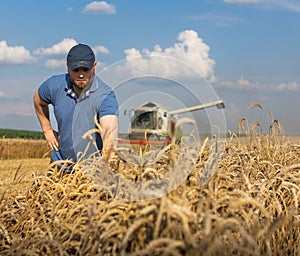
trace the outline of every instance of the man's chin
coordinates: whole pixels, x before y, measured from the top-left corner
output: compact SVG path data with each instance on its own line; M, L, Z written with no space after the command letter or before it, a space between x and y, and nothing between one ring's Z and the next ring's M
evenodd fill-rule
M78 87L79 89L83 89L87 86L88 82L77 82L75 83L76 87Z

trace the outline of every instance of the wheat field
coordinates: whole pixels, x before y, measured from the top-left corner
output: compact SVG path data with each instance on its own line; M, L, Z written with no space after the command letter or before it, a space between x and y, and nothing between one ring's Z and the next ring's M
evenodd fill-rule
M74 169L74 173L61 176L57 166L50 166L48 157L37 159L33 158L9 160L1 160L1 170L0 255L300 255L300 141L298 137L288 138L274 134L263 135L253 130L246 136L240 139L233 135L227 139L224 154L213 176L205 184L199 185L207 166L206 162L210 147L209 143L203 146L195 165L184 182L174 190L162 197L147 200L133 201L116 198L114 193L115 184L100 187L84 172L84 168L78 164ZM137 167L116 157L109 167L116 173L130 180L138 180L149 179L153 176L159 176L161 171L170 164L170 155L165 154L159 164L148 167ZM46 174L50 169L54 173L50 178ZM42 155L48 152L46 147Z

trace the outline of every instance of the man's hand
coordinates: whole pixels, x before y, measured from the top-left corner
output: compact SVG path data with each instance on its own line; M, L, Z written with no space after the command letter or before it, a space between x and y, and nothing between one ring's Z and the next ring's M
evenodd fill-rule
M44 131L44 134L48 144L52 150L57 150L59 149L58 138L58 133L55 131L51 129L52 130L48 130Z

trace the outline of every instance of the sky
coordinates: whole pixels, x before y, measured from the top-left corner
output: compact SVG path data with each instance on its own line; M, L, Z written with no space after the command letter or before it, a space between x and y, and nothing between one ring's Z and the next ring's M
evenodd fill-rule
M121 105L130 97L131 105L138 104L143 92L151 91L154 100L162 100L155 95L164 95L172 101L180 102L179 106L189 106L197 102L204 103L214 100L222 99L225 103L224 116L227 130L236 132L240 120L245 117L252 123L259 121L267 133L269 125L274 125L274 120L280 120L283 135L300 135L300 121L299 117L300 103L300 49L300 1L292 0L134 0L127 1L119 0L98 1L80 0L54 0L50 1L26 0L6 0L1 2L0 19L0 128L7 128L27 130L41 130L33 108L33 95L38 86L50 76L66 72L66 56L70 48L77 43L84 43L93 47L97 60L97 74L120 93ZM259 103L264 109L248 109L253 103ZM179 85L188 91L186 97L178 98L182 93ZM132 87L138 89L134 96ZM169 107L167 98L165 104Z

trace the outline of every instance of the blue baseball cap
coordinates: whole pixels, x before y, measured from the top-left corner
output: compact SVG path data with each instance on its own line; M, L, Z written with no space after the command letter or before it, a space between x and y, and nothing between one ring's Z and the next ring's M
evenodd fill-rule
M94 65L95 60L95 56L93 50L87 45L83 44L80 44L73 46L70 50L67 56L67 63L69 68L73 70L77 68L83 67L91 69Z

